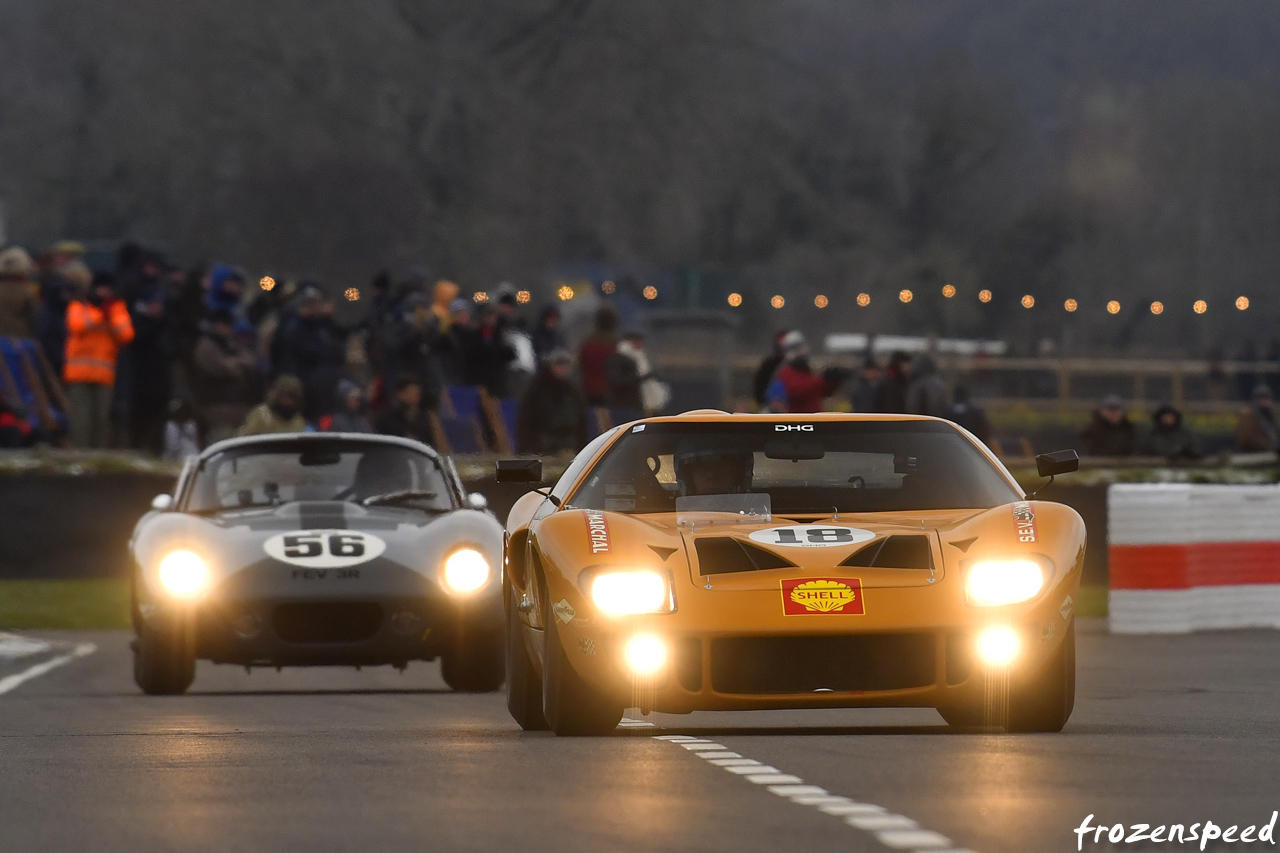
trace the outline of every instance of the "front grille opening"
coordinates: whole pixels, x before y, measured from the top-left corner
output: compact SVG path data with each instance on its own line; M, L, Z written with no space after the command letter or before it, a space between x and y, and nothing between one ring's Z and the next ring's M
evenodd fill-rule
M272 611L272 625L279 639L293 643L357 643L373 638L381 626L384 612L379 604L360 602L325 602L321 603L289 603L277 605Z
M695 540L695 548L697 552L700 575L705 575L786 568L794 567L793 563L768 550L745 543L730 537L705 537Z
M970 677L973 661L973 638L970 634L952 633L946 637L946 679L948 685L956 685L964 683Z
M823 691L842 692L861 692L895 690L929 686L936 681L936 642L932 634L880 634L875 635L729 638L712 640L711 649L711 681L714 692L729 694L787 694Z
M923 535L892 535L866 546L853 554L839 565L850 567L905 569L921 569L928 570L933 568L932 551L928 537Z
M678 641L675 645L675 669L678 681L685 690L695 693L701 691L703 680L702 651L702 642L697 638L688 638Z

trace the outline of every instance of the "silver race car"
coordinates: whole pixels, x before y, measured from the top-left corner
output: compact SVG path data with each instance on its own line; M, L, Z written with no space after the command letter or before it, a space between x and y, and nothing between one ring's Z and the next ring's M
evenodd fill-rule
M495 691L503 682L502 527L487 510L483 496L466 493L450 460L418 442L382 436L325 433L264 436L226 440L210 447L184 467L173 496L160 495L136 527L131 539L135 681L148 694L182 694L194 680L196 658L245 666L392 665L404 669L408 661L441 658L443 679L457 691Z

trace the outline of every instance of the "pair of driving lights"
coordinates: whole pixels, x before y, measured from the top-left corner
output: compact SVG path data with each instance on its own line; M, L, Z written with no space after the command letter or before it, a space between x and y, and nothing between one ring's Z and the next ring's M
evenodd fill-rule
M1045 573L1040 563L1032 560L979 561L968 569L966 576L966 594L968 602L973 606L989 607L1015 604L1030 600L1040 593L1045 583ZM1021 651L1021 637L1011 626L994 626L983 631L976 637L976 651L980 660L992 667L1006 667L1013 663Z
M158 575L161 585L174 597L186 599L194 598L203 592L209 583L209 571L205 560L191 550L175 550L165 555L158 565ZM451 553L443 563L443 582L450 592L461 594L473 592L485 585L490 575L489 563L480 552L471 548L461 548Z

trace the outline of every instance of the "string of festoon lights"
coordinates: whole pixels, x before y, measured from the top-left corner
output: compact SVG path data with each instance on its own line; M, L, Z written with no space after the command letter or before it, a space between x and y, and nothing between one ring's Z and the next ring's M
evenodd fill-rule
M726 304L736 310L748 304L748 298L737 291L727 294ZM1158 316L1166 313L1170 306L1160 300L1144 304L1150 314ZM572 300L578 292L571 286L563 283L555 292L560 301ZM1066 298L1060 308L1067 313L1074 314L1083 309L1081 303L1076 298ZM772 294L767 301L769 306L776 310L786 308L789 299L781 294ZM832 298L824 294L816 294L811 303L817 309L826 309L834 305ZM1020 296L1017 302L1026 310L1034 309L1040 304L1034 295L1028 293ZM1119 315L1124 308L1121 301L1112 299L1102 305L1108 315ZM909 304L916 300L916 294L912 289L902 288L896 295L901 304ZM853 300L857 307L866 308L872 304L872 294L859 291ZM983 287L975 296L980 303L989 304L996 299L992 290ZM1208 313L1209 305L1206 299L1197 299L1190 306L1193 313L1201 315ZM944 299L955 299L959 294L958 289L950 283L941 286L940 293ZM1251 304L1248 296L1240 295L1234 301L1234 307L1241 312L1247 310ZM643 288L641 295L648 301L656 300L660 291L651 285ZM616 292L616 283L607 279L600 286L601 292L609 296ZM530 301L530 291L520 290L516 298L522 304ZM473 298L478 302L488 301L488 294L478 291Z
M1156 300L1149 303L1142 303L1150 314L1160 316L1170 308L1164 302ZM1101 305L1108 315L1119 315L1125 307L1119 300L1112 299ZM1023 309L1032 310L1040 304L1033 294L1023 294L1017 300ZM1066 298L1060 306L1067 313L1075 313L1083 309L1080 301L1074 298ZM896 294L899 303L908 304L916 300L917 296L914 290L903 288ZM1206 299L1196 299L1190 306L1192 312L1199 315L1206 314L1210 308ZM813 299L813 305L819 309L825 309L834 304L831 298L824 294L818 294ZM746 303L742 293L734 292L728 295L727 304L733 308L740 308ZM783 309L787 304L787 298L779 293L769 297L768 304L775 309ZM992 290L983 288L977 292L977 300L985 305L992 302L996 298ZM866 292L859 292L853 301L859 307L865 308L871 305L872 295ZM1246 311L1250 306L1250 298L1242 295L1235 299L1233 305L1238 311ZM941 289L941 295L947 299L954 299L958 294L957 287L947 283Z

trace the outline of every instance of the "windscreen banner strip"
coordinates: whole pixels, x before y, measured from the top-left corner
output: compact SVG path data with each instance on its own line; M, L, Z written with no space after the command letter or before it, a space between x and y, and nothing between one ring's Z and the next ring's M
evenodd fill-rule
M300 529L307 530L344 529L349 527L346 516L344 504L339 503L317 502L300 502L299 505Z

